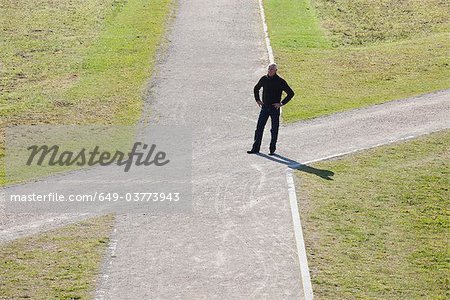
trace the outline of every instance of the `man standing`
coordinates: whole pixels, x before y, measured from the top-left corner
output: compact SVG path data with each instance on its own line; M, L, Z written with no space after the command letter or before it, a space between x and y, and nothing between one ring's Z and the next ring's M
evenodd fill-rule
M268 65L268 73L262 77L254 87L254 94L256 102L261 109L258 120L254 138L254 142L251 150L246 152L250 154L259 153L263 135L264 128L269 117L271 118L271 140L269 150L269 155L273 155L275 153L278 134L279 125L280 107L286 105L291 100L294 95L293 91L289 86L286 81L277 75L277 66L274 62ZM261 102L259 92L262 86L263 90L262 100ZM281 97L284 90L287 95L281 102Z

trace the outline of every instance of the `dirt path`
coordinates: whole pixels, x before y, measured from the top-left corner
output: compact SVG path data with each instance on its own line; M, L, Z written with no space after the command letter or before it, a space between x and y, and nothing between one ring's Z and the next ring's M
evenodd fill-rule
M252 86L265 71L266 53L257 1L199 1L181 1L173 28L168 56L161 64L149 102L153 114L150 121L165 124L191 124L193 129L193 183L194 213L153 217L121 216L117 222L117 244L108 273L108 279L99 292L99 298L126 299L223 299L300 298L302 289L285 179L284 168L278 164L274 166L256 156L249 156L244 152L250 147L258 111L252 95Z
M412 138L425 134L441 130L450 127L450 89L433 93L360 109L345 112L315 119L308 121L298 122L282 129L280 146L284 154L297 161L308 162L386 144L400 140Z

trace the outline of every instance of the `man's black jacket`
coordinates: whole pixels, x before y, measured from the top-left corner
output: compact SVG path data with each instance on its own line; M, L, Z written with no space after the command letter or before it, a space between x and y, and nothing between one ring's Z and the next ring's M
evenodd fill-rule
M282 106L286 104L291 100L294 95L294 91L292 90L284 79L275 74L274 76L270 77L268 75L264 75L257 83L254 88L254 92L255 100L258 101L260 100L259 90L263 87L263 91L262 100L264 104L270 107L275 103L280 103L282 92L285 91L287 95L281 102Z

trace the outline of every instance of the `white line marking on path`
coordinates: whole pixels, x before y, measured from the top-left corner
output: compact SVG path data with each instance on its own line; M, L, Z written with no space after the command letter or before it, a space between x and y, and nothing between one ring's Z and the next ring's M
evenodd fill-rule
M426 133L417 135L413 135L396 139L389 140L389 141L376 144L368 147L364 147L344 152L335 154L320 158L308 161L302 163L303 165L307 165L313 163L330 159L339 157L358 152L362 151L367 150L381 146L387 145L399 142L408 140L413 139L421 135L425 135L433 132L428 132ZM294 169L297 165L293 165Z
M295 237L297 246L297 252L300 264L300 268L303 287L304 295L306 300L312 300L313 298L312 284L311 283L310 274L307 260L306 251L298 208L298 205L295 188L292 169L286 169L286 176L289 194L290 204L293 222L294 228Z
M111 271L113 262L114 257L115 259L115 254L117 247L117 240L116 236L117 232L117 228L114 228L114 229L110 237L110 243L108 247L108 253L106 259L108 259L107 265L103 268L105 268L102 276L101 277L100 287L96 290L96 293L95 300L104 300L107 292L105 289L109 279L109 275Z
M269 37L268 32L268 27L266 22L264 9L263 4L263 0L259 0L259 4L261 17L263 25L264 32L266 45L269 59L270 64L271 63L275 62L274 61L273 51L271 46Z
M297 252L299 260L302 281L305 299L306 300L313 300L313 293L309 270L307 261L306 252L298 207L293 177L291 168L287 168L286 173L290 202L291 211L297 248ZM269 63L274 63L274 58L273 51L270 42L263 4L263 0L259 0L260 11L264 32L266 45L269 59ZM282 109L280 106L280 117L282 113Z

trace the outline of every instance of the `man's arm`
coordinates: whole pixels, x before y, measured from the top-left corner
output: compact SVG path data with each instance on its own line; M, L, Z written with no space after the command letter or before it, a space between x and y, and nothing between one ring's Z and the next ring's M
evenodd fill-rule
M255 101L257 102L261 102L260 97L260 96L259 92L263 85L263 78L265 77L261 77L257 84L255 85L254 89L254 93Z
M281 102L282 107L283 106L289 102L293 97L294 96L294 92L287 83L288 82L284 81L283 91L285 91L287 95L286 96Z

